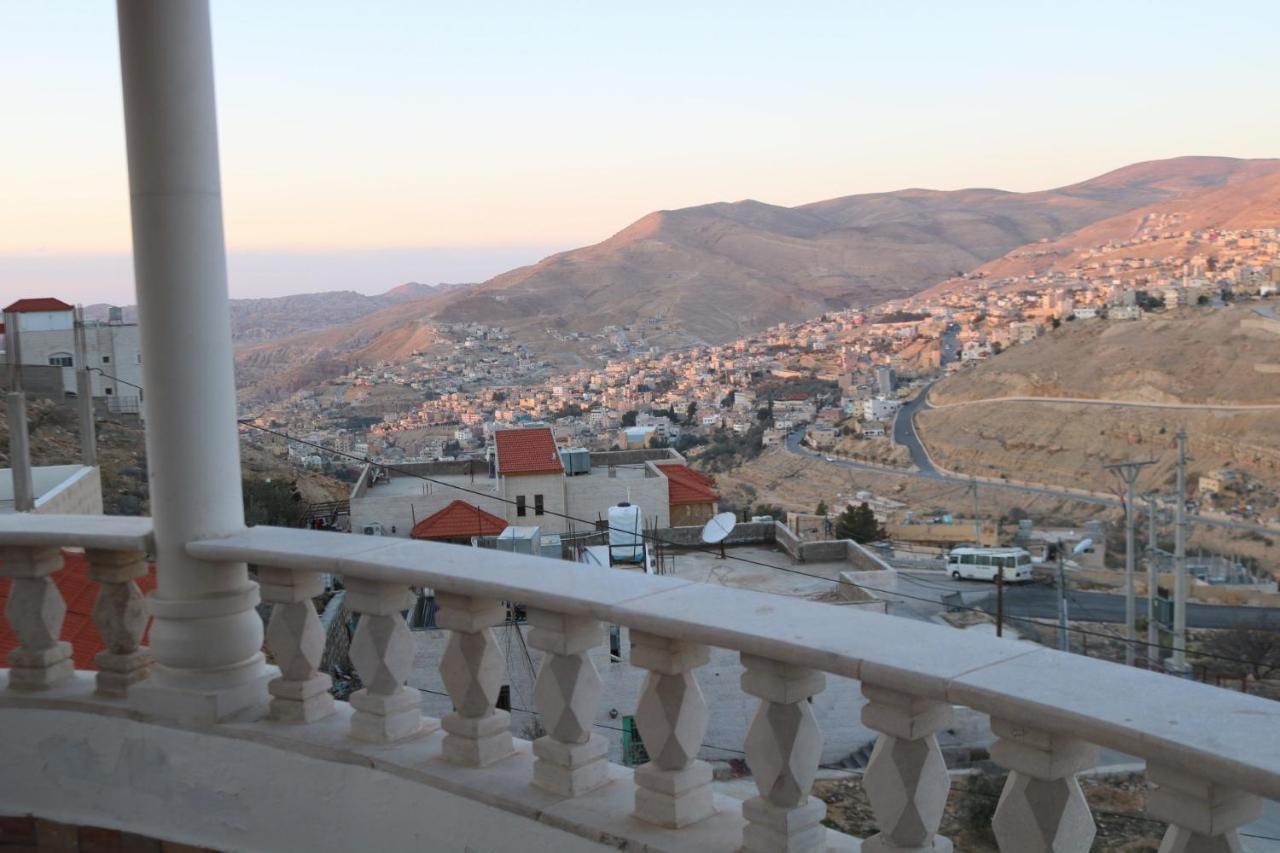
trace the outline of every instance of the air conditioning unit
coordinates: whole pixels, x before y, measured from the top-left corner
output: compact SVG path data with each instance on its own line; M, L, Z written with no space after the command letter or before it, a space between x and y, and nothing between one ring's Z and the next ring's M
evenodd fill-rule
M382 523L374 522L363 525L362 531L363 535L380 536L384 535Z

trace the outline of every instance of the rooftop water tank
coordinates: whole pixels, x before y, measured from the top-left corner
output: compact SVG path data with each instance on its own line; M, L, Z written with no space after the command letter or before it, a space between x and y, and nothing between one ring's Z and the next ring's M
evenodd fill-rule
M611 555L613 562L642 562L644 554L640 507L624 502L609 509L609 542Z

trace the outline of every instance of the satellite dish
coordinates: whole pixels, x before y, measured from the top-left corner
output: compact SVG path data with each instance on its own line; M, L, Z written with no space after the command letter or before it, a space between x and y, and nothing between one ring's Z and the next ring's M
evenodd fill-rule
M720 543L729 536L736 524L736 515L731 512L723 512L710 519L704 526L701 536L703 542L709 544Z

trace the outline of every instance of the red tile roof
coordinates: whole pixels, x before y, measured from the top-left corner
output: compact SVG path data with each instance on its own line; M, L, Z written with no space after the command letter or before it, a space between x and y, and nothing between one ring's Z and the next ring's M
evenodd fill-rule
M99 584L87 577L88 564L83 554L63 551L64 567L51 575L67 607L60 638L72 643L73 657L76 669L95 670L94 656L105 647L92 620L92 610L97 596ZM0 660L7 660L8 652L20 645L7 620L0 620ZM150 565L148 574L138 579L137 583L144 594L154 590L156 581L154 565ZM0 578L0 610L7 605L11 582L9 578Z
M685 465L672 463L659 466L668 479L669 501L671 505L716 502L719 498L718 494L712 487L715 483L712 478Z
M473 536L489 536L496 535L509 526L504 519L481 509L463 500L455 500L447 506L417 523L410 533L410 538L427 540L458 539Z
M497 452L497 471L499 475L560 472L564 469L550 428L537 428L501 430L494 433Z
M73 306L55 298L45 297L43 298L32 298L20 299L3 309L3 313L16 313L73 310Z

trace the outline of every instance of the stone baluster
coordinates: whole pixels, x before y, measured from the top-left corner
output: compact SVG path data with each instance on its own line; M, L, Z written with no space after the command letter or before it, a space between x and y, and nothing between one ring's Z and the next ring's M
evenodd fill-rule
M62 567L63 561L60 549L51 547L6 547L0 550L0 573L12 580L5 615L20 644L8 654L10 688L33 690L45 689L71 677L74 672L70 643L59 639L66 610L65 602L50 575Z
M1147 770L1148 780L1158 786L1148 797L1147 810L1149 814L1170 824L1159 848L1159 853L1239 853L1242 849L1238 828L1258 817L1262 811L1262 802L1258 797L1165 767L1149 763Z
M752 853L799 853L823 848L826 829L820 824L826 815L826 804L810 795L821 755L822 739L809 699L825 688L825 675L821 672L743 653L740 658L746 670L741 677L742 690L762 700L746 736L747 760L760 795L743 803L743 815L748 822L743 831L743 850Z
M442 746L444 758L465 766L478 767L490 765L514 753L509 712L494 707L505 675L505 662L490 627L506 621L507 607L499 600L437 592L438 612L436 621L439 626L452 631L440 663L442 681L456 709L442 719L441 724L446 733Z
M947 851L953 850L950 840L936 835L947 801L950 779L935 733L951 723L952 709L949 703L916 697L864 681L861 690L869 702L862 709L862 723L880 733L863 777L863 786L877 819L880 832L864 841L861 848L868 853Z
M265 636L266 644L281 675L268 683L270 716L280 722L301 723L313 722L334 713L335 705L330 690L332 683L330 675L319 672L317 668L324 650L325 634L312 600L323 592L323 580L319 574L266 566L259 568L259 580L262 599L273 605Z
M149 649L140 645L149 617L144 597L135 580L146 575L145 553L138 551L116 551L87 549L88 576L100 584L92 615L105 649L94 656L98 669L96 693L106 696L124 697L127 693L129 686L146 678L149 673L152 660Z
M631 663L647 670L635 716L649 761L635 769L635 816L643 821L670 828L680 828L703 820L714 813L711 766L696 758L709 720L707 706L692 670L709 660L707 646L631 630Z
M424 725L418 692L405 686L413 662L414 648L410 632L402 614L411 604L412 598L408 587L402 584L371 581L350 577L346 582L346 605L361 617L350 647L350 657L364 686L349 697L355 712L351 719L351 735L358 739L376 742L388 742L408 737L421 731Z
M535 709L542 714L547 734L534 741L534 784L554 793L573 797L608 783L607 742L602 736L593 732L593 719L602 687L601 680L587 652L604 641L604 632L600 622L590 617L568 615L528 607L529 645L545 652L534 688Z
M1090 849L1096 830L1090 810L1075 774L1096 764L1098 751L1093 745L1073 738L1033 730L993 717L991 726L998 738L991 750L992 759L1010 771L996 809L992 826L1001 851L1008 853L1082 853Z

